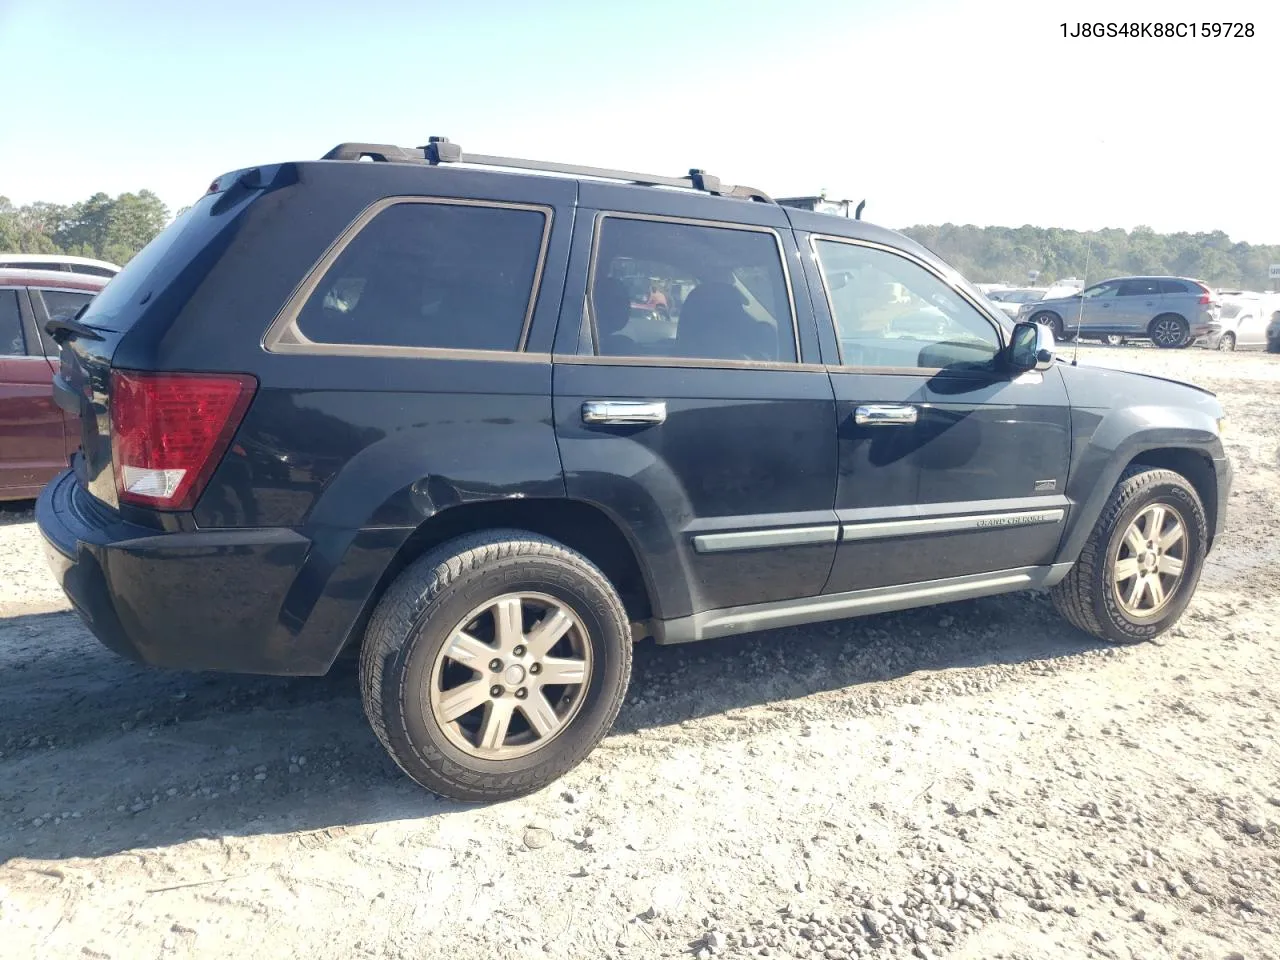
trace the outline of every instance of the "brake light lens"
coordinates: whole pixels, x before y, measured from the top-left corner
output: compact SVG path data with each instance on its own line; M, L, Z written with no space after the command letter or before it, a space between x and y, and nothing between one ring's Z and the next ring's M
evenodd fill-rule
M148 373L113 369L111 389L111 439L118 500L168 511L192 509L235 433L257 388L255 377L239 374Z

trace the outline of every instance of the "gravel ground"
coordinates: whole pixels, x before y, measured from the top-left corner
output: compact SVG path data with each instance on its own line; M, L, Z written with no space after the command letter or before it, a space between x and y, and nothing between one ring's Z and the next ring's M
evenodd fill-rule
M1280 615L1275 604L1280 537L1280 357L1134 348L1081 350L1081 360L1193 379L1221 393L1233 424L1227 441L1238 472L1227 532L1211 557L1197 598L1178 628L1157 643L1116 650L1067 628L1042 595L1016 595L677 648L638 647L632 691L613 734L565 780L525 800L484 807L451 806L414 789L385 758L364 721L349 664L323 679L276 680L158 672L115 659L72 616L45 568L29 508L0 508L0 956L21 957L670 957L1264 958L1280 956Z

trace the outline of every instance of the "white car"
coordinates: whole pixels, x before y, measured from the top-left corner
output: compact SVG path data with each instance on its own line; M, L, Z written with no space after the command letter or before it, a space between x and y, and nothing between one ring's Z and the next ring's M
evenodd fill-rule
M1217 291L1222 303L1219 318L1212 324L1204 342L1207 347L1223 351L1232 351L1238 349L1261 349L1267 346L1267 328L1274 312L1280 308L1280 296L1240 291Z
M38 254L0 253L0 268L12 268L76 273L112 278L123 269L118 265L105 261L62 254Z
M987 293L987 297L1003 312L1011 318L1016 318L1021 307L1025 304L1037 302L1044 299L1047 290L1043 288L1011 288L994 290Z

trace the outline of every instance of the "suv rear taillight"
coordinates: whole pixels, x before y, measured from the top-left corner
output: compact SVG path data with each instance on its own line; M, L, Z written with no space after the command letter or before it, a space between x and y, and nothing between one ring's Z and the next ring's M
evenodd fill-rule
M192 508L225 451L256 391L257 381L253 376L236 374L149 373L113 369L110 400L112 455L119 501L161 509L184 510Z

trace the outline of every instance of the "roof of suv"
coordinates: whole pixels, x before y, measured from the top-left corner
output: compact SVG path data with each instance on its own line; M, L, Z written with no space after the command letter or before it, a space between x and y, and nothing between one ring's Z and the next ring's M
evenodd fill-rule
M25 286L39 286L86 290L96 292L102 289L111 278L88 274L80 274L57 271L0 267L0 287Z

